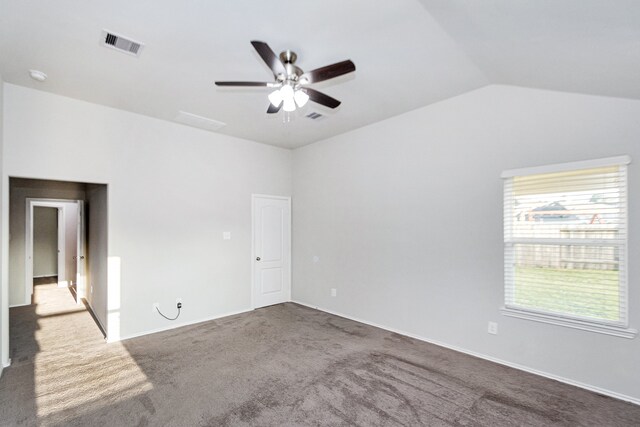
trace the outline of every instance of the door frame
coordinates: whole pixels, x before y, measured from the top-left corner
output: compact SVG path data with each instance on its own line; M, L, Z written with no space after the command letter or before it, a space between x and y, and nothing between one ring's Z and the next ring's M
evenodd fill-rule
M31 302L31 297L33 293L33 216L35 207L50 207L58 209L58 285L60 286L60 279L61 275L68 282L66 271L66 231L65 204L76 202L79 200L71 199L31 198L27 197L25 201L25 298L24 303L28 306Z
M256 298L257 284L255 278L256 274L256 253L255 224L254 222L256 210L255 201L257 198L261 198L279 200L283 200L287 202L289 213L289 221L288 225L289 229L289 241L287 257L289 261L286 273L288 277L289 289L289 301L291 301L291 292L292 286L291 275L292 263L292 244L291 246L292 235L291 231L292 227L291 197L262 194L256 194L252 193L251 198L251 278L250 283L251 305L251 309L256 309Z

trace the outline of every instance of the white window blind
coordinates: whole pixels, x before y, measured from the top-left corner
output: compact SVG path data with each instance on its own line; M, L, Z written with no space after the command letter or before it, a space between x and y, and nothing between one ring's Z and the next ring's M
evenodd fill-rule
M534 174L524 170L505 173L504 190L505 300L505 309L532 314L538 314L547 319L569 319L584 325L598 325L615 328L626 328L628 323L627 270L627 167L622 157L610 161L595 161L596 167L590 167L584 163L576 163L579 167L573 170L570 164L550 167L548 172L536 167Z

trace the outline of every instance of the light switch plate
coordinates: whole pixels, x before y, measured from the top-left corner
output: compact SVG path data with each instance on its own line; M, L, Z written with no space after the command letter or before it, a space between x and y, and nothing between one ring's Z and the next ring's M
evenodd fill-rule
M231 232L223 232L223 239L226 240L231 240Z

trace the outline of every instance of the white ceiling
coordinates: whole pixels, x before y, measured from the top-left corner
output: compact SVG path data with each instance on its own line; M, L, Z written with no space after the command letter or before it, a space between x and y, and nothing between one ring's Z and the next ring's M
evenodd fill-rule
M228 123L218 132L284 147L298 147L493 83L501 83L640 99L640 0L482 0L327 0L320 2L296 2L245 0L225 1L113 0L106 2L79 0L34 1L0 0L0 73L5 81L172 121L181 110ZM311 103L284 123L285 114L266 115L268 89L231 89L214 87L213 80L245 80L270 81L272 74L250 45L250 40L265 40L277 53L288 48L298 53L298 64L305 71L350 58L358 67L354 74L312 86L344 102L335 112ZM100 46L99 41L103 28L146 44L138 59ZM42 84L28 78L28 69L41 69L50 77ZM315 122L303 116L314 111L326 116Z
M508 84L547 89L607 96L640 99L640 0L420 0L440 25L451 35L492 83Z

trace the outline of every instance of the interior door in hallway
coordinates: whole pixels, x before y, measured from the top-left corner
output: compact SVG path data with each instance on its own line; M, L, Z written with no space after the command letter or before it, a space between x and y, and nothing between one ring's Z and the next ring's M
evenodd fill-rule
M291 200L287 197L252 195L253 226L253 285L252 289L253 307L257 308L289 301L291 296Z
M77 293L77 301L80 305L82 298L87 298L87 291L86 256L86 230L85 205L83 200L77 200L77 243L76 271Z

